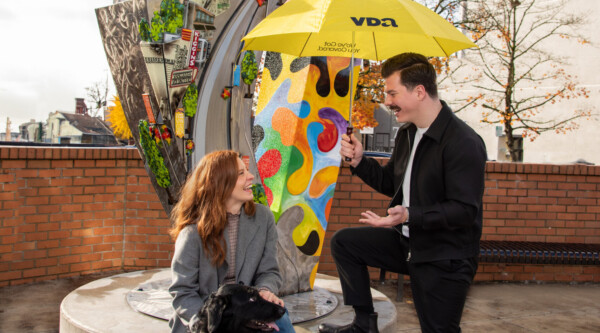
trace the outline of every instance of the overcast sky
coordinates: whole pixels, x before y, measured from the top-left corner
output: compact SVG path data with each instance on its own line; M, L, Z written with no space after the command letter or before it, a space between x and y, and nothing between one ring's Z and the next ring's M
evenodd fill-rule
M3 41L0 62L0 132L5 133L7 117L11 119L11 131L17 131L19 125L32 119L45 122L50 112L58 111L75 112L75 97L87 98L85 88L108 77L110 89L109 101L115 93L114 87L103 47L94 9L111 5L113 0L42 0L8 1L2 0L0 4L0 29Z

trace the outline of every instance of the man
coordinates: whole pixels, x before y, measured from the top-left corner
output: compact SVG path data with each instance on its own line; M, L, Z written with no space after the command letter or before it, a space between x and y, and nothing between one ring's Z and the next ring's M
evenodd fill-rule
M389 59L382 65L382 75L385 79L386 104L395 114L397 121L404 124L397 133L394 150L388 163L382 167L377 161L363 156L363 149L356 137L343 135L341 155L350 158L351 171L377 191L392 197L386 216L381 217L370 211L363 212L359 221L370 226L341 229L331 239L331 249L341 281L345 304L353 306L355 313L353 322L344 326L325 324L319 326L319 332L378 332L377 315L374 311L367 266L378 267L389 271L409 274L414 303L423 332L460 332L460 322L467 292L476 272L482 223L482 203L486 150L482 139L467 125L456 117L448 106L438 98L435 70L423 55L412 53L404 53Z

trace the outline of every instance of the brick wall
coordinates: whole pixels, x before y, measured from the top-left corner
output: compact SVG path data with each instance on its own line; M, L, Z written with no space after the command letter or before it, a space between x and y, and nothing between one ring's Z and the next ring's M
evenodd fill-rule
M170 223L151 184L137 150L133 148L88 148L18 147L0 146L0 286L25 283L104 271L135 270L169 266L173 245L166 233ZM487 164L483 239L600 243L600 166L521 164L491 162ZM366 208L383 215L390 199L375 192L356 177L351 176L348 168L342 167L339 176L318 272L337 276L329 248L330 236L342 227L358 226L357 218ZM529 281L600 281L600 266L501 265L481 264L476 279L482 281L496 280ZM378 270L372 269L372 278L378 277Z
M173 243L167 235L169 222L151 184L137 150L132 148L0 147L0 286L24 283L103 271L144 269L169 266Z
M482 239L501 240L600 244L600 166L529 164L488 162L486 168L486 177L484 199L483 232ZM349 169L345 167L341 169L335 192L324 245L318 271L325 274L337 275L329 247L330 239L334 232L344 227L359 226L358 217L362 211L371 210L380 215L384 215L390 199L375 192L358 178L351 176ZM524 265L481 263L475 280L484 281L588 281L600 282L600 266ZM372 279L379 278L379 270L370 269ZM387 278L396 278L396 274L388 274ZM385 163L386 159L379 159L380 163Z

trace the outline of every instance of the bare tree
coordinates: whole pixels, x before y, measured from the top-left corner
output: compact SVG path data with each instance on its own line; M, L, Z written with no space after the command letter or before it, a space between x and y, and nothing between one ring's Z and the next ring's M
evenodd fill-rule
M542 133L549 131L564 133L579 127L575 120L591 116L591 109L574 109L572 102L559 117L544 114L545 107L563 99L588 98L588 90L577 85L576 78L566 72L566 61L557 55L548 45L558 39L570 39L581 44L589 43L583 36L579 35L579 29L585 22L584 16L565 12L566 4L564 0L548 1L536 0L469 0L466 24L479 47L476 53L475 62L483 80L473 86L480 91L479 95L469 99L482 99L483 114L482 121L491 124L503 125L506 142L512 161L517 161L518 148L515 144L516 136L529 137L532 141Z
M105 109L107 104L107 100L109 91L108 80L108 75L104 81L98 81L93 83L91 87L86 87L85 89L87 93L87 98L91 101L90 105L90 116L97 117L99 112L101 111L101 118L104 119L105 113Z
M469 84L477 80L477 76L461 77L457 74L463 72L468 63L460 59L464 51L461 51L448 57L433 57L429 59L430 63L434 66L438 75L438 85L440 88L445 86L450 87L461 85ZM450 22L457 28L468 34L473 25L471 21L472 17L467 16L467 4L468 0L416 0ZM483 96L480 94L476 96L470 96L466 98L458 98L448 101L452 106L453 112L458 113L477 103Z

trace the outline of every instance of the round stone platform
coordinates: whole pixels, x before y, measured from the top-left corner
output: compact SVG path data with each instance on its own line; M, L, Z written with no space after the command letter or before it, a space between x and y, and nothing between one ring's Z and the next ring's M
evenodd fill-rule
M73 291L62 300L60 311L60 332L66 333L77 332L141 332L170 332L166 319L171 315L170 296L166 290L170 276L170 268L160 269L134 272L116 275L91 282ZM353 317L352 308L343 305L339 279L319 273L315 281L314 291L287 296L283 298L297 332L316 332L320 322L326 322L343 324L351 321ZM381 332L395 332L396 320L396 310L390 299L372 288L375 309L379 314L378 326ZM142 291L150 291L141 296Z

